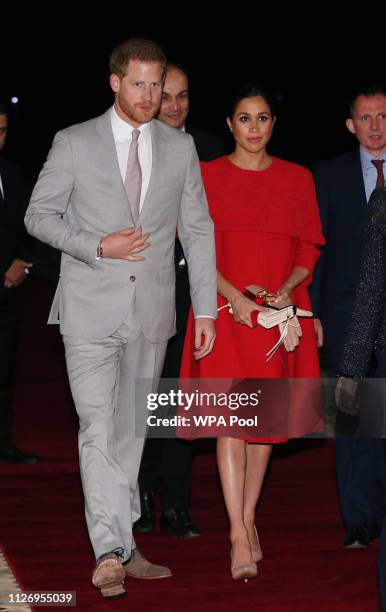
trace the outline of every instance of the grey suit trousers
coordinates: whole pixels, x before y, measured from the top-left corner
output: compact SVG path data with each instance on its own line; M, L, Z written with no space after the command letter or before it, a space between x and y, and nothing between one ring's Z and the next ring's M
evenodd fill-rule
M144 442L145 430L142 437L136 437L136 411L145 411L147 406L135 404L135 378L149 379L149 393L156 389L162 369L167 342L150 343L144 336L140 328L133 303L125 322L110 337L103 339L83 339L67 335L63 336L69 380L80 424L79 439L80 470L85 500L86 519L90 538L96 558L113 550L123 548L122 561L129 559L132 550L135 546L132 534L132 524L141 516L138 486L138 474Z

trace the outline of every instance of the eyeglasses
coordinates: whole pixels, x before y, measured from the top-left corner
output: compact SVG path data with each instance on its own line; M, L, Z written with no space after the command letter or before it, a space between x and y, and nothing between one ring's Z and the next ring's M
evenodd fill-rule
M7 127L0 127L0 135L2 135L6 133L8 129Z

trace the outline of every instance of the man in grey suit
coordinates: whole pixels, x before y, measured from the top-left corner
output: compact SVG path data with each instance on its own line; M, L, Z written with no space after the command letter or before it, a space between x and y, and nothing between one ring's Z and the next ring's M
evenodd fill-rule
M126 575L142 578L162 578L172 575L168 568L150 564L136 548L132 535L132 525L139 517L138 473L144 439L136 436L136 421L147 406L135 404L135 379L153 379L153 391L160 375L168 339L175 333L175 292L174 243L177 229L188 263L193 308L196 319L195 358L200 359L211 351L215 339L216 297L216 273L213 225L209 215L195 148L191 137L154 119L160 105L166 60L158 44L145 39L131 39L117 46L110 58L110 84L115 96L115 105L102 116L59 132L35 187L26 216L26 227L32 235L62 251L61 274L49 319L50 323L60 322L71 389L80 421L79 452L88 530L97 561L92 580L106 598L125 594L123 582Z

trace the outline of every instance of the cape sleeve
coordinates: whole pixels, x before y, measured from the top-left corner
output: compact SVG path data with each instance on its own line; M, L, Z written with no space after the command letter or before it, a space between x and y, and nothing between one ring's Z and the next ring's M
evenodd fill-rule
M311 174L308 170L303 173L303 180L302 191L299 203L301 211L301 226L296 245L296 251L294 261L294 266L300 266L305 268L312 273L320 255L319 247L325 245L325 240L322 231L322 226L316 196L316 192L314 182Z

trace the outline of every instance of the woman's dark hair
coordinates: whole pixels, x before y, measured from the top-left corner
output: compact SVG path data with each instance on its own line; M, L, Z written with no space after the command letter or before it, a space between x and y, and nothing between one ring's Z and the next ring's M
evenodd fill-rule
M228 104L227 113L227 117L232 118L235 112L236 108L240 101L246 98L259 96L263 98L269 107L272 116L276 116L275 107L275 101L273 97L266 88L259 85L255 83L249 83L242 86L230 100Z

